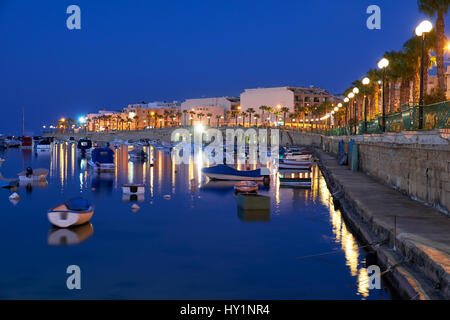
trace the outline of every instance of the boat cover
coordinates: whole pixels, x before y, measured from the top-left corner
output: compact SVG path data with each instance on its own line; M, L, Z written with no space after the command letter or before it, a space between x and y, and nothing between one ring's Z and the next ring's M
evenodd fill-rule
M93 150L92 155L92 161L95 163L113 163L114 161L114 153L111 149L107 148L97 148Z
M91 203L87 200L83 198L79 197L77 198L71 199L65 202L66 207L70 210L79 211L84 211L88 210L91 206Z
M207 174L208 173L219 174L236 176L249 177L260 177L262 176L261 171L260 169L249 171L240 171L226 165L216 165L216 166L205 168L202 169L202 172Z

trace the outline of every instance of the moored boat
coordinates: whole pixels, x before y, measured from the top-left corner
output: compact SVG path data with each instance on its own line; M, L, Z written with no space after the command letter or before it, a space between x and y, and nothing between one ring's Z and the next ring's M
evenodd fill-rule
M114 171L116 166L114 162L114 152L109 148L97 148L92 151L92 156L90 160L88 160L88 164L96 171Z
M72 199L49 210L47 215L50 222L54 225L61 228L68 228L66 227L81 225L88 222L91 218L94 212L94 207L88 200L81 198Z
M131 195L136 194L144 194L145 192L145 185L143 184L123 184L122 187L123 194Z
M300 161L288 160L280 159L278 164L278 168L281 169L291 169L304 170L308 170L311 168L312 164L312 162L310 161Z
M241 194L241 193L236 196L236 199L238 207L244 210L270 210L270 197L261 195L253 194Z
M264 167L256 170L245 171L241 171L233 168L226 165L218 165L202 169L203 174L214 180L228 180L243 181L247 180L252 181L260 181L260 180L268 182L270 181L270 170Z
M49 139L42 139L41 142L40 140L36 146L36 151L41 152L43 152L50 151L51 147L51 140Z
M130 158L133 159L139 159L144 160L148 158L148 156L146 152L141 148L136 148L128 152Z
M33 147L33 138L30 136L23 136L21 145L23 149L32 149Z
M49 172L49 170L42 168L33 169L29 167L24 171L23 171L18 174L20 182L30 182L42 180L45 180Z
M288 171L280 172L279 178L280 186L285 187L299 187L308 188L312 186L311 172L308 170L304 171Z

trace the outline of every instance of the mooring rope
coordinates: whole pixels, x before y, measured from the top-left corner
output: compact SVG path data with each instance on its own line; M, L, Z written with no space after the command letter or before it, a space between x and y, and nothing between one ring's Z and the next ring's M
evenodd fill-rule
M301 260L309 258L323 256L335 254L341 251L337 248L332 251L325 252L321 253L303 256L298 257L295 259L300 260ZM362 246L358 246L357 249L360 249L365 248L371 246L378 246L388 241L388 239L386 239L384 240L375 242Z

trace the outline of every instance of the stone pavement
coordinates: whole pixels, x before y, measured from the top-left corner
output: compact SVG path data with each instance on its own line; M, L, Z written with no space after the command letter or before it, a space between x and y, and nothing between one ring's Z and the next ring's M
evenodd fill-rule
M400 255L402 260L406 262L405 267L399 268L398 272L403 272L410 284L416 287L419 296L424 299L433 299L441 297L445 299L450 299L450 218L432 208L422 204L360 172L351 171L348 166L340 166L335 158L320 150L316 150L316 155L320 158L320 163L325 175L358 215L363 225L370 230L371 234L376 236L371 239L389 239L389 250L384 253L390 256L392 252ZM438 288L432 292L420 289L422 279L416 274L423 274L431 288Z

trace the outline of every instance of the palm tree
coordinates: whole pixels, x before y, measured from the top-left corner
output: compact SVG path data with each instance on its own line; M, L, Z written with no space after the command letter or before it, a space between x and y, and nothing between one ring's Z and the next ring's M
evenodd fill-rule
M138 130L138 124L139 116L137 115L136 114L133 118L135 126L135 130Z
M202 122L202 119L205 114L204 114L201 112L197 114L197 118L201 121L199 122Z
M436 44L435 48L437 64L437 68L438 88L439 91L445 91L446 89L444 63L444 44L446 39L445 34L445 26L444 17L447 13L450 5L450 0L419 0L418 3L419 11L424 13L430 17L437 17L435 25L436 25Z
M193 124L193 118L195 114L195 111L191 111L189 112L190 116L190 125L192 128Z
M178 125L179 126L181 126L181 121L182 113L178 111L178 112L175 113L176 119L177 117Z
M260 109L262 113L261 118L262 116L262 122L265 123L264 112L268 110L268 107L264 105L260 106L259 109Z
M226 112L226 121L228 127L229 125L229 120L232 119L233 115L233 111L229 110L227 111Z
M266 110L268 114L269 122L269 126L270 124L271 115L274 114L274 109L272 107L268 107Z
M248 107L247 112L249 116L249 125L251 128L252 118L251 120L252 114L256 112L253 108L249 108Z
M219 123L221 116L220 115L216 115L215 117L217 121L217 128L219 128Z
M260 115L259 114L255 114L254 116L255 120L255 126L258 127L258 120L260 119Z
M171 112L167 110L166 109L163 113L164 121L164 126L166 127L168 123L168 118L171 114Z
M288 107L282 107L280 110L280 111L283 115L283 125L285 129L286 127L286 114L290 112L288 111L290 111Z
M183 112L185 119L185 123L187 127L188 124L188 117L187 119L188 115L188 110L183 110Z
M207 114L208 124L208 128L210 126L210 122L211 118L213 115L214 114L208 113Z

